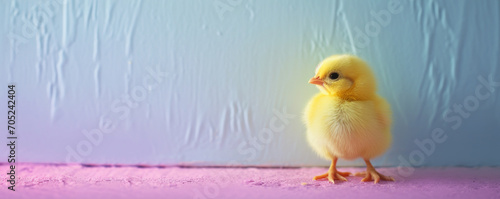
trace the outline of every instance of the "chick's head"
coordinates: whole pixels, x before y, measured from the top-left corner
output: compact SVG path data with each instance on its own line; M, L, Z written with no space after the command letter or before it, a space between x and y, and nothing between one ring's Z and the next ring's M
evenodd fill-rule
M375 95L376 89L376 81L372 71L366 63L358 57L351 55L334 55L323 60L317 67L315 76L309 80L309 83L317 85L321 92L327 95L331 95L350 100L359 100L370 99Z

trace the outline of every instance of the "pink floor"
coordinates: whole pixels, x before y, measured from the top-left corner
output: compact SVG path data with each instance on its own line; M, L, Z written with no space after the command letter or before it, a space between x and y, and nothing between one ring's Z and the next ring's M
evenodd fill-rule
M375 185L371 183L362 183L360 177L348 177L348 182L332 184L327 181L315 181L311 180L313 176L325 172L327 168L289 168L285 169L243 168L180 168L176 167L158 168L143 168L127 166L121 167L84 167L79 165L65 166L30 164L18 165L16 192L7 190L7 174L0 175L0 198L90 198L94 199L105 198L288 198L401 198L500 198L500 168L428 168L418 169L408 177L399 176L396 168L380 168L379 172L390 174L396 178L397 182L385 182ZM360 171L360 168L340 168L341 171ZM4 173L9 170L6 164L2 164L0 170Z

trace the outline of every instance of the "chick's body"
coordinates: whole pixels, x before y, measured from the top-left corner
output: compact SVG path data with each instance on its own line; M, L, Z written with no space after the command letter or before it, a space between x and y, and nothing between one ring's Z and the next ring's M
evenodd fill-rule
M379 174L371 164L369 160L382 154L389 148L391 141L390 127L391 123L391 113L389 104L376 93L376 82L372 71L364 61L352 55L336 55L326 59L317 67L315 76L308 82L316 85L321 92L312 98L305 109L304 119L307 129L307 139L312 148L323 158L332 160L331 166L328 173L315 177L314 179L328 178L332 183L336 179L344 180L349 173L340 172L336 170L336 163L338 158L350 160L363 157L367 165L367 171L357 175L365 175L363 181L367 181L394 180L393 178Z
M335 96L331 96L320 93L313 97L306 108L305 114L305 118L307 126L307 138L310 145L321 157L332 160L332 156L349 160L358 158L371 159L382 154L390 145L391 138L389 116L390 113L388 103L382 98L377 96L373 100L357 101L348 101Z

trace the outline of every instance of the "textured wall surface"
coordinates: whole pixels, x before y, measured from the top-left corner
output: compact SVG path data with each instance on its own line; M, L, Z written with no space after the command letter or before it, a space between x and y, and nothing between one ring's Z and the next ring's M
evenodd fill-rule
M196 1L96 1L66 1L62 0L30 1L0 0L0 113L7 113L7 84L16 83L16 106L18 142L18 162L67 162L137 164L240 165L276 165L295 166L328 165L328 161L319 159L306 143L301 116L306 101L319 90L306 82L314 75L314 68L322 59L332 54L353 53L369 62L378 77L379 93L391 103L394 115L392 148L374 163L380 166L500 165L500 77L499 73L500 1L311 1L204 0ZM1 146L0 155L5 158L9 152L6 146ZM356 161L340 163L344 165L363 165ZM2 132L2 143L7 142Z

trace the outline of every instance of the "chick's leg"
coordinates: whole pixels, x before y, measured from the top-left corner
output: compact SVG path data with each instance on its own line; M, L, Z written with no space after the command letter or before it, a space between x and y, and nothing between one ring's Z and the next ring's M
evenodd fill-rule
M347 179L345 177L349 176L351 174L348 172L340 172L336 170L336 163L338 159L337 157L333 158L329 169L327 173L317 176L314 177L313 180L323 179L324 178L328 178L329 181L333 183L335 183L334 179L335 180L338 180L347 181Z
M393 177L383 175L377 172L371 163L368 159L366 159L364 160L367 166L367 170L364 172L360 172L355 174L355 176L365 177L360 181L364 182L369 181L374 181L375 184L379 182L380 180L387 181L395 181Z

